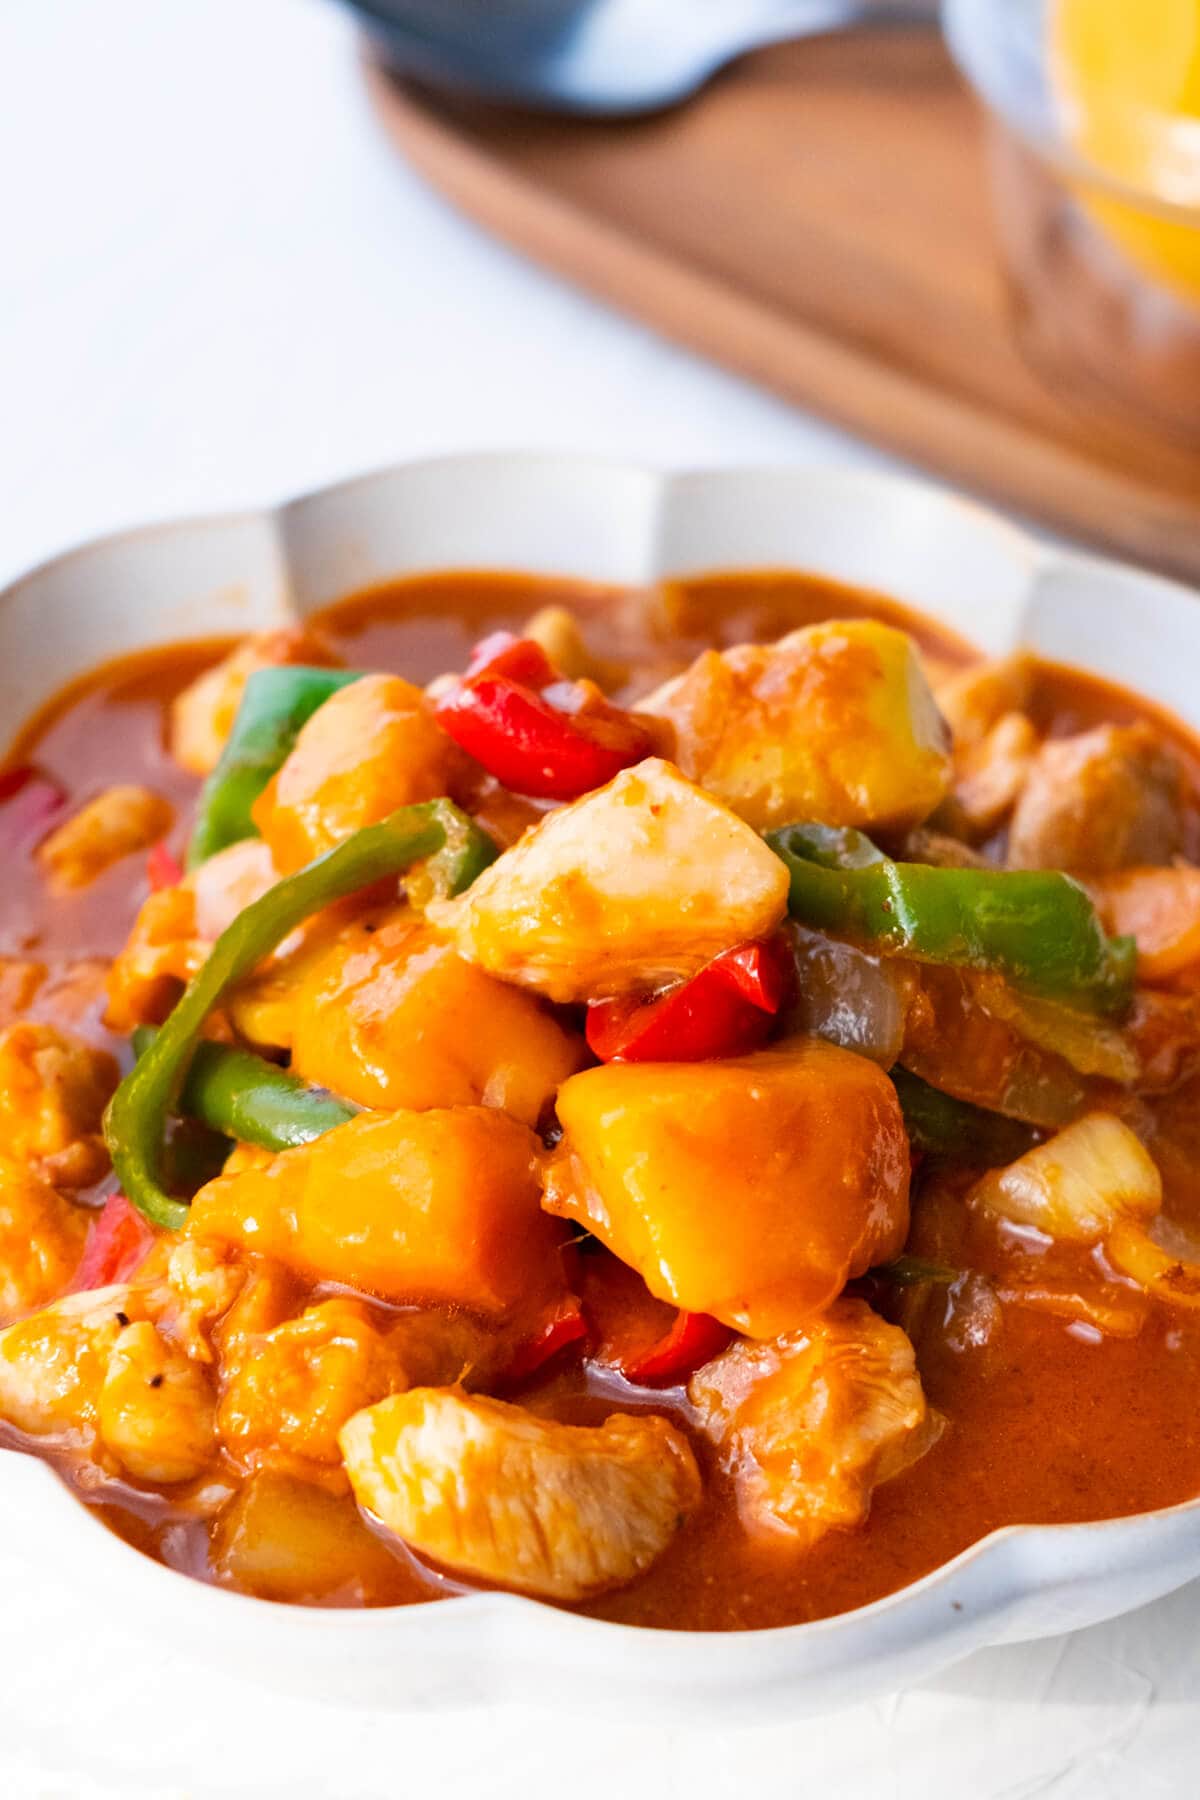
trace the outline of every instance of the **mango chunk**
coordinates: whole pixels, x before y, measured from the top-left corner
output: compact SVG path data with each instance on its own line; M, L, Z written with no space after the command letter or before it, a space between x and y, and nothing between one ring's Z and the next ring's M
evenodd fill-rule
M749 1337L768 1338L798 1326L832 1303L848 1280L900 1253L908 1226L909 1148L895 1089L881 1070L861 1057L816 1039L796 1039L749 1056L713 1063L616 1063L582 1072L563 1085L556 1105L565 1135L546 1176L546 1210L583 1225L640 1274L654 1296L690 1311L710 1313Z
M471 1104L499 1107L532 1127L560 1085L584 1060L583 1039L560 1024L536 998L501 982L464 960L411 910L401 908L379 920L359 920L347 928L314 968L304 971L292 997L289 1036L294 1070L305 1078L366 1107L421 1109Z
M428 1304L458 1304L487 1317L504 1316L524 1302L541 1302L564 1289L561 1249L567 1234L538 1209L537 1140L524 1125L494 1109L469 1107L421 1112L364 1113L307 1145L284 1152L267 1164L216 1178L193 1201L186 1231L198 1239L224 1241L275 1259L309 1280L341 1282L388 1300Z
M400 806L440 797L448 792L461 757L451 739L441 730L422 691L399 677L372 673L346 686L325 701L302 728L292 751L252 811L279 871L291 872L329 850L360 827L378 822Z
M894 830L920 823L936 809L950 785L949 733L939 713L911 638L900 630L874 620L842 620L814 625L791 633L772 645L748 645L703 653L691 667L638 705L642 709L674 725L678 766L760 831L802 819L838 826Z

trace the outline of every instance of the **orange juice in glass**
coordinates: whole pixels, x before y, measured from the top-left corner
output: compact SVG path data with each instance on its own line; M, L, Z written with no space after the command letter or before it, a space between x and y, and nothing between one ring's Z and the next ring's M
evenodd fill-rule
M994 162L1001 228L1027 341L1036 355L1077 397L1110 412L1131 408L1173 435L1200 443L1200 0L943 0L946 35L961 66L987 104L996 125Z

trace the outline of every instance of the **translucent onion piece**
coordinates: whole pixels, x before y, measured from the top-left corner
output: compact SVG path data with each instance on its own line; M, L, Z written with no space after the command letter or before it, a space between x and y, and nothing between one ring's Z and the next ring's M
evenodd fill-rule
M1149 1220L1161 1207L1162 1187L1159 1171L1136 1135L1114 1115L1097 1112L1087 1115L1005 1168L986 1175L971 1191L971 1201L998 1218L1036 1228L1054 1238L1092 1244L1108 1236L1121 1220Z
M820 1037L890 1068L900 1054L913 979L904 964L872 956L854 946L793 923L786 928L796 962L797 996L785 1019L785 1029Z
M1166 1303L1200 1311L1200 1262L1184 1260L1156 1243L1140 1225L1131 1219L1121 1219L1115 1225L1106 1242L1105 1253L1112 1266L1138 1283L1156 1298Z

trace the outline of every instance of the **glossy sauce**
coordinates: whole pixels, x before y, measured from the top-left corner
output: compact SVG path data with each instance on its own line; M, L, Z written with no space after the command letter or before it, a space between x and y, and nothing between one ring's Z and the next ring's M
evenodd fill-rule
M1150 1306L1140 1335L1124 1341L1024 1309L1005 1307L999 1330L985 1349L971 1348L970 1296L940 1288L925 1292L914 1331L926 1394L951 1422L936 1447L906 1474L878 1489L864 1529L831 1533L803 1554L782 1538L749 1540L740 1525L729 1485L694 1438L706 1478L706 1502L646 1577L579 1610L639 1624L709 1629L776 1625L824 1616L887 1594L1004 1524L1097 1519L1173 1503L1200 1493L1200 1317ZM395 670L419 682L464 664L470 645L489 628L521 626L541 604L564 603L580 616L592 651L635 666L620 692L634 696L689 663L702 647L770 638L820 618L872 614L903 624L942 663L962 663L972 654L966 645L887 602L822 581L786 574L726 575L680 583L648 597L559 581L471 573L420 578L351 597L315 620L351 666ZM25 729L9 761L40 763L80 802L113 781L146 781L178 807L176 846L181 846L197 784L172 763L164 748L165 703L224 647L209 643L126 659L71 687ZM517 1396L536 1410L582 1424L643 1405L690 1423L684 1395L633 1390L604 1365L614 1342L652 1342L671 1315L601 1249L581 1255L585 1297L603 1335L596 1359L583 1369L564 1367ZM135 857L68 902L49 900L32 865L8 870L0 914L0 955L34 955L48 962L117 951L147 890L141 861ZM193 1576L210 1577L207 1528L189 1503L112 1485L82 1495L122 1537ZM424 1567L394 1542L383 1548L343 1499L332 1504L352 1547L353 1581L308 1596L323 1603L395 1604L462 1591L462 1584ZM1040 728L1055 731L1156 714L1131 696L1066 670L1043 670L1032 709ZM1169 1206L1178 1223L1200 1230L1200 1184L1193 1177L1200 1090L1159 1103L1185 1175L1170 1182ZM1028 1255L1028 1246L972 1246L974 1267ZM1200 790L1200 761L1195 743L1167 721L1167 728ZM1200 849L1200 806L1188 818L1189 850ZM939 1196L916 1197L917 1226ZM84 1484L87 1475L59 1458L66 1477ZM105 1042L94 1015L87 1028Z

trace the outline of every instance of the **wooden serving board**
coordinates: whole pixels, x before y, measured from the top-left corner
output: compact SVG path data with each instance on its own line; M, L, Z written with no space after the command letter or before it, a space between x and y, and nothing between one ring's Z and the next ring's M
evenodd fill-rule
M923 31L818 38L748 56L683 109L628 123L560 119L430 96L366 62L375 109L404 155L463 209L522 250L672 337L968 488L1136 560L1200 581L1200 456L1139 428L1097 424L1058 395L1022 356L993 228L981 116L935 35Z

